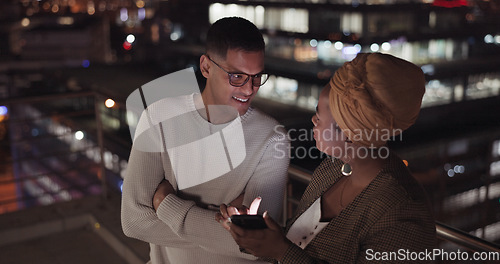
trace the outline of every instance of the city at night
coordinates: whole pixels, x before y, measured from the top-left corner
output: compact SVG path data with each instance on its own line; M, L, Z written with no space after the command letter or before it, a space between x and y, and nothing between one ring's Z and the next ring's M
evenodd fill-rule
M500 259L500 0L251 0L229 1L172 0L0 0L0 263L362 263L390 261L394 263L497 263ZM263 214L262 226L248 231L232 214Z

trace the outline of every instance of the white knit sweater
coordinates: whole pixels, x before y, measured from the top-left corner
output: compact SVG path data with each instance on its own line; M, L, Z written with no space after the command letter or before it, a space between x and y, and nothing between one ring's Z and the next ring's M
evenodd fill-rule
M180 140L186 146L193 136L189 130L194 127L207 128L213 133L232 126L212 125L200 116L196 110L193 95L176 98L165 99L148 107L149 115L148 124L157 122L159 116L174 112L184 112L189 119L189 128L166 128L168 121L163 122L163 136L167 142L150 135L148 137L159 145L163 144L168 151L154 150L145 148L139 139L134 141L123 186L122 207L122 227L125 234L150 243L150 255L152 264L171 263L175 264L204 263L230 264L239 263L258 263L255 257L241 252L229 233L215 221L215 211L207 209L205 205L218 205L231 202L241 194L245 192L243 205L248 206L256 196L262 197L259 214L267 210L274 219L279 220L283 203L283 197L289 161L289 141L283 128L273 119L252 108L244 115L240 117L244 138L244 148L243 159L231 160L230 169L227 173L219 166L227 166L217 157L204 159L203 154L208 153L206 149L188 156L180 151L172 151ZM168 195L160 205L156 213L152 206L152 198L158 184L165 178L177 189L179 177L194 177L198 184L192 184L172 195ZM200 168L222 172L207 180L197 180L198 175L189 175L189 171L199 171ZM226 155L231 159L234 155L226 149ZM225 138L227 145L231 145L231 140ZM177 143L168 142L173 137ZM215 147L209 144L207 149Z

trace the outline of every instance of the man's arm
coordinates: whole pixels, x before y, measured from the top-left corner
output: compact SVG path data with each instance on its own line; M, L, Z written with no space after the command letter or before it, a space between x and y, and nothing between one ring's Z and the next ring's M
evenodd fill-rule
M251 179L249 181L245 189L245 193L243 203L246 207L250 207L250 205L255 198L259 196L262 198L258 211L259 214L263 214L267 210L269 215L279 223L282 216L285 189L288 178L288 168L290 160L289 154L290 148L290 141L285 137L285 133L280 134L275 134L265 152Z
M223 229L221 225L215 221L215 211L205 209L195 206L194 202L181 199L173 194L169 194L159 205L157 211L158 217L174 231L178 236L199 246L207 250L218 254L244 256L251 259L252 255L240 253L239 248L227 231ZM289 143L285 136L277 134L271 138L267 147L245 190L244 204L248 207L253 199L258 196L262 197L262 200L259 212L268 211L271 216L277 219L281 214L284 190L287 178L287 172L289 161L288 151L289 149Z
M126 174L123 185L122 204L121 219L123 231L127 236L158 245L180 247L192 247L196 245L178 237L172 231L166 224L159 220L153 208L152 203L154 193L158 185L164 178L164 172L160 153L156 152L142 152L132 147Z

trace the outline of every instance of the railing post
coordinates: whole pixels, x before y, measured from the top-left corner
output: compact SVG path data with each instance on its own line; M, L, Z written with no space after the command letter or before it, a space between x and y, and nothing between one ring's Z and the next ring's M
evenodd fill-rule
M103 198L106 199L107 195L106 170L104 162L104 150L103 133L102 118L99 106L100 98L98 94L94 92L94 104L96 121L97 135L98 144L100 156L100 165L98 177L101 181L102 191Z

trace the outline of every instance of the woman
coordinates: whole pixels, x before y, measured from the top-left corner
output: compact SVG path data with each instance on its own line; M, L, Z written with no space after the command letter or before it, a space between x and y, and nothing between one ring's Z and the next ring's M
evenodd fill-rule
M268 228L259 230L246 230L229 223L228 217L235 212L234 208L221 205L217 218L231 234L239 246L247 252L263 258L271 259L280 263L361 263L376 260L391 260L397 262L415 260L415 256L421 256L416 260L425 260L425 254L435 246L435 225L423 191L399 157L389 151L385 143L388 139L398 135L412 125L418 116L425 87L425 78L420 68L411 63L387 54L372 53L358 55L353 61L345 63L336 73L322 91L319 99L316 114L312 117L314 136L318 149L332 157L323 161L315 171L298 207L296 216L289 221L285 231L265 213L264 217Z

